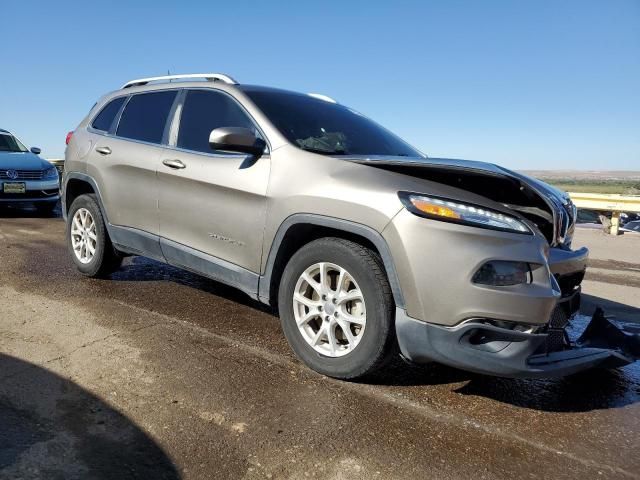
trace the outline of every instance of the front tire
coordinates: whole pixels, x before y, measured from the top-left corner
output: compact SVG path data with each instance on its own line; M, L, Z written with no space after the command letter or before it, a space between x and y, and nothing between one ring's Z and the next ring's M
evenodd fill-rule
M380 258L375 252L354 242L338 238L323 238L309 243L293 255L286 267L281 280L278 303L283 331L296 356L315 371L333 377L343 379L357 379L379 370L395 352L394 305L391 290Z
M84 194L74 200L68 213L66 230L68 250L73 261L79 271L83 274L90 277L104 277L118 269L122 262L122 258L115 250L109 237L101 210L94 194Z

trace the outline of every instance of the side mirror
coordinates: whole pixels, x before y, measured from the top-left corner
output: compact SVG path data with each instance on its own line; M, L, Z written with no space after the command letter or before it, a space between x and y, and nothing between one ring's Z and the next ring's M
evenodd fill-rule
M266 146L266 142L262 139L257 137L250 129L239 127L222 127L213 130L210 135L209 140L210 147L214 150L222 150L238 152L250 154L256 156L262 155Z
M41 149L37 147L31 147L30 151L35 154L38 155L41 153Z

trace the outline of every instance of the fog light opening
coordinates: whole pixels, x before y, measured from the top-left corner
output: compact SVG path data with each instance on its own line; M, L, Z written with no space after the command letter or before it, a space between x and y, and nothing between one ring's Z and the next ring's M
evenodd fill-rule
M472 279L473 283L477 284L493 286L509 286L530 283L532 279L530 264L523 262L499 261L489 261L480 267L480 268L474 275Z

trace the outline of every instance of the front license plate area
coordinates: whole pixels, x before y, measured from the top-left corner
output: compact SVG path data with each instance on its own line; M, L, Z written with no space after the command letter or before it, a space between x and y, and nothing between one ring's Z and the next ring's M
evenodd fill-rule
M3 184L3 192L7 194L24 194L26 191L26 184L23 182L7 182Z

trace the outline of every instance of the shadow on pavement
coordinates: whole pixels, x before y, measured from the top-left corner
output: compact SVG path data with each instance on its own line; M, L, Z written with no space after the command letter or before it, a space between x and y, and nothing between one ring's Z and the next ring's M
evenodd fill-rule
M430 386L451 384L453 392L463 395L484 397L519 407L552 412L584 412L622 407L640 402L640 367L638 363L619 369L612 370L594 369L570 376L556 379L507 379L471 373L434 363L420 366L406 365L402 362L395 362L384 371L367 381L371 384L394 386Z
M62 216L60 203L58 203L53 211L44 210L40 210L32 206L24 206L4 205L0 204L0 218L57 218Z
M640 308L591 295L582 293L581 298L581 312L585 315L591 316L598 305L603 309L606 315L611 315L617 320L625 322L636 322L640 323Z
M235 288L216 281L164 263L143 257L132 256L128 259L121 269L110 275L110 280L123 281L156 281L160 280L173 282L182 285L191 287L241 304L262 312L273 313L272 309Z
M129 419L102 400L75 384L43 368L8 355L0 354L0 479L20 478L75 479L85 478L106 479L176 479L180 477L173 463L159 445Z

